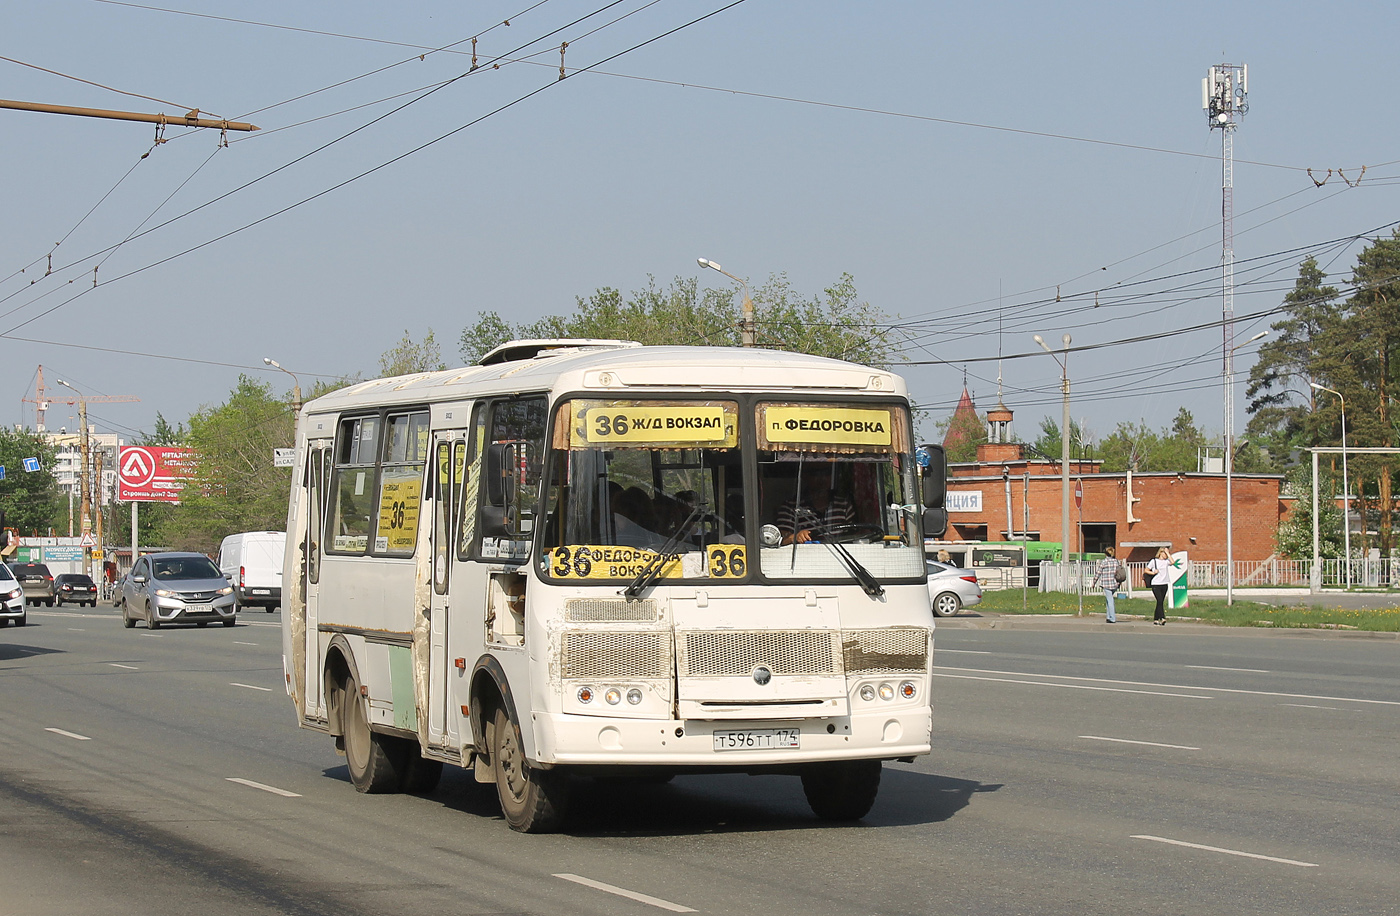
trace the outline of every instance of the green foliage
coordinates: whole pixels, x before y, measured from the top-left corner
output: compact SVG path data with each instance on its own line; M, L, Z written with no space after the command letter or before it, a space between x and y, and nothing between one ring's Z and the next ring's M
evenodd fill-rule
M398 344L381 354L379 362L382 377L398 376L447 369L446 363L442 360L440 346L436 340L433 330L429 328L422 342L415 342L407 330Z
M1275 535L1277 552L1286 559L1312 559L1312 523L1313 511L1311 481L1311 466L1295 468L1286 475L1285 491L1297 497L1290 514L1279 526ZM1342 530L1342 512L1335 500L1327 496L1341 491L1339 478L1320 470L1318 485L1322 502L1319 520L1319 544L1320 556L1325 559L1341 558L1344 553L1344 540Z
M734 289L701 289L696 278L676 278L664 289L650 278L647 287L626 294L607 286L579 299L571 312L513 325L493 311L479 313L475 322L463 329L459 342L462 359L472 365L491 349L512 339L553 338L601 338L634 340L649 345L686 344L690 345L739 346L742 311ZM846 273L819 295L805 297L795 291L784 274L772 276L753 295L758 346L838 358L875 366L888 366L896 357L887 314L859 298L852 277Z
M1195 472L1198 468L1199 450L1207 444L1207 438L1196 425L1190 411L1180 407L1169 429L1154 432L1142 421L1135 423L1121 423L1099 444L1099 456L1103 462L1102 469L1106 472L1122 472L1130 469L1139 472Z
M225 535L247 530L280 530L285 527L290 479L288 469L272 467L272 449L292 446L293 420L289 405L272 397L270 385L242 376L225 404L203 409L190 417L185 443L197 453L195 476L183 489L181 504L153 528L142 527L152 533L142 542L155 542L169 548L214 552Z
M5 479L0 481L0 506L6 526L15 528L22 535L38 534L47 535L51 527L57 527L60 517L66 518L66 502L54 476L56 448L43 437L27 429L0 428L0 463L5 469ZM22 469L24 458L39 458L40 470L28 473Z
M1030 446L1031 451L1042 458L1059 461L1063 453L1063 441L1058 423L1048 416L1041 420L1038 437ZM1093 451L1085 446L1086 438L1082 426L1071 418L1070 423L1070 451L1071 461L1094 457Z
M947 443L947 462L952 463L964 463L976 461L978 446L986 442L988 438L986 426L974 413L955 414L947 418L936 422L935 426L938 431L938 440Z

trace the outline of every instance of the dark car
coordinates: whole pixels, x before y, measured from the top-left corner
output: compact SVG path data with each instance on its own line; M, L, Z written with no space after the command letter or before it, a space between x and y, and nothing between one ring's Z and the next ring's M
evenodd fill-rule
M55 602L60 606L67 602L75 603L80 606L85 604L92 607L96 606L98 595L98 588L90 576L83 574L61 574L54 579Z
M12 563L10 567L15 577L21 584L26 600L35 604L43 603L48 606L53 606L55 598L54 577L45 563Z
M234 589L215 564L206 556L196 553L166 552L142 556L135 564L127 577L119 598L124 625L130 629L139 620L144 620L149 629L155 629L164 624L192 622L202 627L215 620L231 628L237 622Z

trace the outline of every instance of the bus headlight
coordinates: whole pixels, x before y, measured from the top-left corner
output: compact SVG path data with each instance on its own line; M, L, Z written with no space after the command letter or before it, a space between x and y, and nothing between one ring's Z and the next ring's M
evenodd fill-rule
M880 685L878 689L879 695L882 700L889 701L893 699L895 695L894 687L891 684L885 683Z
M627 703L634 706L641 704L643 700L643 692L639 689L635 687L628 690L626 694Z
M592 687L585 686L580 688L577 693L577 697L580 703L586 704L591 703L594 698L594 691Z
M604 696L605 701L610 705L615 705L619 704L622 698L622 694L620 690L615 688L608 688Z
M874 701L876 697L876 692L874 687L869 684L865 684L860 687L859 694L860 698L865 701L870 702Z

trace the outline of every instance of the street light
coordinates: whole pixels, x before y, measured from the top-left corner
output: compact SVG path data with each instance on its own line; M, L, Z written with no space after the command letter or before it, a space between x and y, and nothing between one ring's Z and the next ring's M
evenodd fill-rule
M1070 448L1069 444L1070 432L1070 384L1067 367L1068 353L1072 339L1070 334L1065 333L1062 338L1064 353L1063 361L1048 346L1040 335L1034 335L1033 339L1056 360L1062 370L1063 421L1062 426L1062 492L1061 496L1062 534L1062 561L1067 561L1070 541L1070 524L1069 501L1070 497L1069 470Z
M743 347L756 347L755 321L754 308L746 281L723 270L719 264L703 257L696 260L700 267L713 269L740 284L743 292L742 308L743 316L741 326L741 341Z
M92 507L89 489L90 460L89 437L85 396L78 388L59 378L57 384L74 391L78 396L80 427L81 457L80 504L80 525L83 542L84 572L91 573L91 562L90 547L86 544L91 534L91 513Z
M294 414L294 445L299 424L299 415L302 404L302 394L298 378L296 374L284 368L275 360L265 356L262 362L289 375L293 378L294 384L292 399L292 407Z
M1338 391L1315 382L1309 382L1310 387L1316 390L1330 392L1338 397L1341 407L1341 433L1343 468L1343 483L1344 515L1343 524L1346 577L1346 588L1351 589L1350 544L1349 530L1350 526L1350 507L1347 462L1346 428L1345 423L1345 400L1343 395ZM1319 508L1315 505L1312 511L1317 512Z
M1227 564L1226 577L1227 607L1233 603L1233 530L1232 507L1234 396L1234 383L1233 360L1229 360L1225 379L1226 393L1224 445L1224 459L1226 478L1226 532ZM1229 354L1268 335L1271 331L1265 330L1256 334L1244 342L1231 348Z

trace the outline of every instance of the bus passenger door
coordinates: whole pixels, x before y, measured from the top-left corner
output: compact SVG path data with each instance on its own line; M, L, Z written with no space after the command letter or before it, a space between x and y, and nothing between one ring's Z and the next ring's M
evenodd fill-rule
M457 708L458 682L466 677L467 672L456 667L451 656L451 631L453 616L449 603L455 539L458 527L467 451L464 429L434 432L433 454L434 468L432 545L432 593L430 602L428 727L430 745L454 749L460 748Z
M304 482L307 519L302 549L305 557L302 586L305 599L305 626L301 638L304 650L305 718L324 721L327 715L321 678L322 660L318 627L318 602L319 580L323 556L322 543L333 440L309 440L307 447L307 467Z

